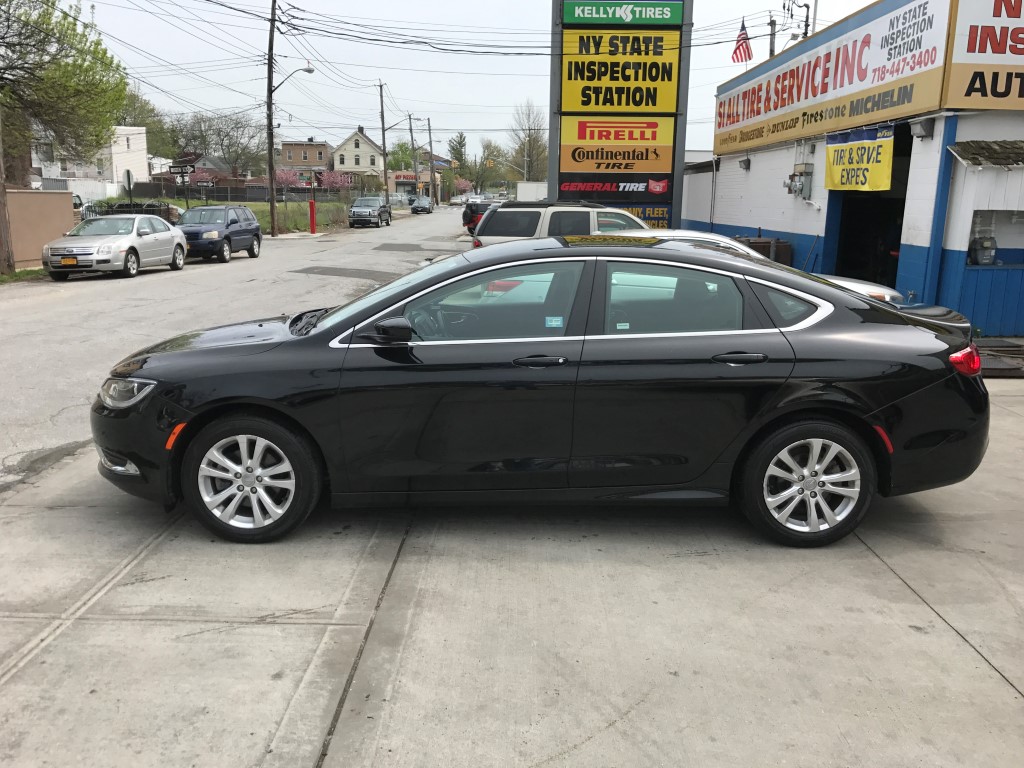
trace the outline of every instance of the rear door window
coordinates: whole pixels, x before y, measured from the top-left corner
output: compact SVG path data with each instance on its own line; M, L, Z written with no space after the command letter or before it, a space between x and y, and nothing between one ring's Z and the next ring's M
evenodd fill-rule
M498 237L517 237L530 238L536 235L541 215L540 211L530 210L502 209L495 209L487 218L482 227L477 229L477 234Z
M605 232L642 229L641 225L629 217L624 214L605 211L598 211L597 216L597 228L599 232Z
M588 210L552 212L549 220L548 231L548 236L561 236L588 235L592 234L591 227L591 212Z

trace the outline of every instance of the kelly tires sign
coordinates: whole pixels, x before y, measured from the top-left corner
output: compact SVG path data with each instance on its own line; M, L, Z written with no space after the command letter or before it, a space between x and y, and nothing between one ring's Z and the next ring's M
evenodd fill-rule
M563 22L566 26L575 25L604 25L608 24L627 25L631 24L648 26L661 25L678 27L682 26L682 2L603 2L566 0L563 5Z

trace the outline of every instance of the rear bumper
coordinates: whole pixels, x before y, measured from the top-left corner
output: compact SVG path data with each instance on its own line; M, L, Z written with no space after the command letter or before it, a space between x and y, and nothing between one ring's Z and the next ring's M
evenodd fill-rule
M892 442L890 487L885 495L898 495L951 485L966 479L980 466L988 446L989 422L989 396L981 376L969 377L955 374L925 389L905 398L875 414L888 433Z

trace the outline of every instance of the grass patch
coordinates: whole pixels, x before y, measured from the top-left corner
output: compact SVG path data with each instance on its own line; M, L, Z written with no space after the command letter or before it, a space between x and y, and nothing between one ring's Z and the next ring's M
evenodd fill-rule
M309 231L308 200L281 202L277 204L279 230L283 233ZM345 225L347 221L347 204L337 200L325 200L317 199L316 206L318 231ZM264 234L268 234L270 230L270 206L268 202L223 201L211 200L208 205L239 205L249 207L256 217ZM186 203L184 198L159 198L163 201L185 209ZM189 199L189 207L205 205L201 200ZM127 202L127 198L109 198L105 202Z
M13 275L4 275L0 274L0 284L39 279L46 275L44 268L35 268L33 269L27 269L17 270Z

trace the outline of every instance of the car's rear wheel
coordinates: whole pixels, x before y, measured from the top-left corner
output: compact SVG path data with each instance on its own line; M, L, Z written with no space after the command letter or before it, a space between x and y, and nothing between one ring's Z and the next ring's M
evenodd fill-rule
M222 243L222 244L217 257L219 262L226 263L230 261L232 252L230 242L226 238Z
M761 441L749 456L743 468L740 483L740 500L744 513L753 524L774 539L789 546L808 547L829 544L851 533L864 517L876 491L876 468L873 456L862 440L845 426L825 421L804 421L781 428Z
M133 250L129 250L125 253L121 276L128 278L132 278L137 276L139 269L139 258L137 253Z
M59 282L67 281L70 275L69 273L65 272L50 272L49 275L51 280Z
M200 523L222 537L233 541L257 543L280 538L301 524L313 509L321 493L320 463L312 446L303 437L271 420L258 416L233 416L216 421L204 427L188 447L183 458L181 478L183 496Z
M184 250L180 245L176 245L173 252L170 264L170 269L176 271L183 269L185 258Z
M260 254L261 242L258 237L254 237L251 246L246 250L250 258L258 258Z

